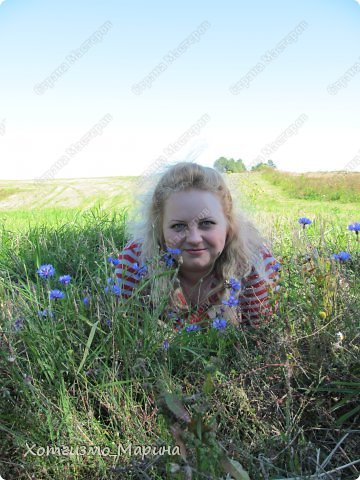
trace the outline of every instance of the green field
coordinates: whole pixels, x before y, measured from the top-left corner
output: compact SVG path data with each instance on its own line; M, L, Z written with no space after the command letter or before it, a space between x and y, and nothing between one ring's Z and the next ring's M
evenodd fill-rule
M170 324L158 321L167 299L153 309L145 303L140 287L129 302L104 289L115 273L107 258L118 254L127 239L126 224L139 200L140 186L135 177L49 181L45 183L0 181L0 304L0 475L6 479L227 479L335 479L354 480L359 477L360 363L359 319L360 297L360 243L348 224L360 221L357 174L347 174L346 183L335 174L299 176L267 171L227 175L236 208L242 208L256 222L282 266L280 289L272 294L280 307L272 321L257 328L247 327L175 333ZM180 455L140 450L140 446L159 447L180 445ZM35 273L41 264L53 264L57 276L44 280ZM62 446L82 447L84 452L72 455L53 450ZM49 300L48 290L58 288L66 292L64 299ZM61 286L55 278L66 273L72 276L70 285ZM345 261L331 259L332 254L346 251L352 256ZM302 228L297 219L310 217L312 224ZM132 456L126 449L128 445L139 446ZM176 273L167 269L170 284ZM46 455L46 446L54 448Z

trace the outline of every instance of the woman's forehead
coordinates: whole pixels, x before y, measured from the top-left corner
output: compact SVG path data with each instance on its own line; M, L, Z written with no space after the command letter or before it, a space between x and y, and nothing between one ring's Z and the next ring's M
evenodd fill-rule
M196 190L188 190L190 191L176 192L172 193L165 203L165 216L170 217L175 220L188 220L198 216L199 219L207 217L215 217L224 213L222 207L219 197L211 192L200 191Z

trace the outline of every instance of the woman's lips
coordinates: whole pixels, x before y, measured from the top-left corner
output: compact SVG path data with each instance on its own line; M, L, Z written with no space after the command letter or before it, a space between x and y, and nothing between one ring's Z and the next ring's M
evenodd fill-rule
M184 250L191 255L199 255L207 249L198 249L196 250Z

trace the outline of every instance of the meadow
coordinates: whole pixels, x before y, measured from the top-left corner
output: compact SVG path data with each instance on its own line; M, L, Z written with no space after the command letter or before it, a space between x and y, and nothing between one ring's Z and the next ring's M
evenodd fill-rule
M188 479L245 480L316 479L357 480L360 474L360 352L359 331L360 285L360 244L357 233L347 227L360 221L357 174L347 174L345 191L336 174L305 178L267 171L227 175L236 208L243 208L260 227L280 265L280 288L271 294L279 309L270 322L255 328L243 326L175 332L171 323L158 320L168 298L150 306L143 294L149 281L144 279L130 301L122 298L116 288L113 261L128 239L127 225L137 199L136 177L50 181L40 185L29 182L0 182L0 306L0 475L5 479ZM160 268L162 259L157 259L160 275L168 276L170 288L177 272L170 268ZM44 263L55 267L55 274L43 279L37 272ZM297 220L307 216L312 223L302 226ZM70 275L72 280L60 281L62 275ZM65 295L51 295L56 289ZM307 195L299 195L307 185Z

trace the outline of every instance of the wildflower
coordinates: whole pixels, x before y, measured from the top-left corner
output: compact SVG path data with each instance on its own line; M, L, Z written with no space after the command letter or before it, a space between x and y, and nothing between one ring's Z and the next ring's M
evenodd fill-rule
M343 251L338 254L334 254L333 253L332 258L337 260L344 261L348 260L352 256L347 252L346 252Z
M319 314L318 313L320 319L324 319L328 316L327 315L325 311L320 311Z
M132 267L135 270L137 279L140 279L145 276L148 272L148 268L147 267L143 262L140 268L137 263L134 263Z
M236 299L232 296L230 296L228 300L226 300L222 301L222 303L229 306L230 307L232 307L238 305L239 301L240 300Z
M55 273L55 268L50 264L43 264L45 265L41 265L37 271L37 273L41 278L46 279L53 276Z
M350 231L354 231L356 235L356 240L359 241L359 235L360 227L360 223L354 222L354 223L349 225L348 228Z
M166 339L163 343L163 348L164 350L168 350L170 345L169 341L167 340Z
M230 278L229 282L228 282L231 288L232 292L234 292L241 289L241 282L238 280L232 277L233 278Z
M116 285L112 285L111 288L112 293L113 293L117 296L119 296L121 293L121 289L118 285L114 284Z
M167 247L167 252L171 254L177 255L181 254L181 250L179 249Z
M82 299L82 303L86 306L90 305L89 304L89 297L85 297Z
M117 266L120 262L120 260L116 258L114 258L111 256L110 255L107 259L108 262L114 264L112 265Z
M65 293L58 289L54 289L50 291L49 294L50 299L61 299L65 297Z
M188 326L185 329L187 332L198 331L202 328L198 325L196 324L192 324Z
M354 223L349 225L348 228L351 231L355 231L356 234L358 234L360 230L360 223L354 222Z
M342 343L344 339L344 334L342 332L338 332L336 333L336 337L337 341L333 344L333 346L335 349L339 349L343 347Z
M59 282L65 285L68 285L69 284L71 280L71 276L69 275L63 275L59 277Z
M167 266L168 267L170 268L174 266L175 264L175 259L170 255L165 254L164 257L165 262Z
M17 318L19 319L16 319L13 325L13 327L15 331L19 331L22 327L23 325L23 321L25 321L21 318Z
M107 321L106 319L106 324L111 330L112 326L112 322L109 318Z
M275 263L275 264L271 266L272 269L277 272L281 269L282 265L279 263Z
M227 324L226 320L222 318L215 318L213 322L212 323L212 327L218 330L222 330L226 328Z
M303 225L304 230L305 228L305 226L311 224L312 222L309 218L305 217L301 217L300 219L299 217L298 223Z
M39 317L53 317L53 313L52 312L47 310L48 309L43 309L45 310L38 310L37 314L38 314Z

